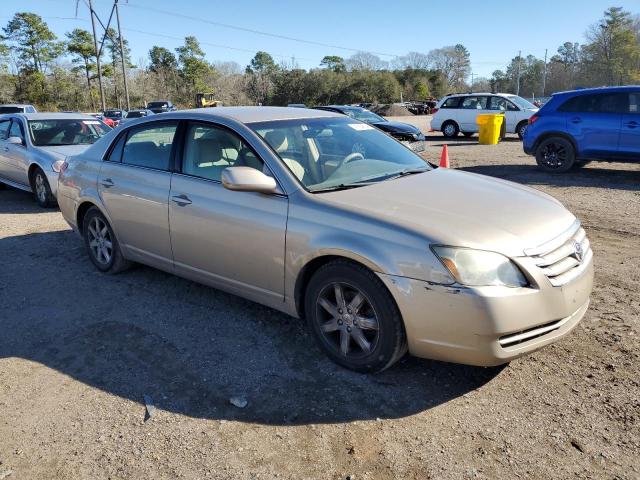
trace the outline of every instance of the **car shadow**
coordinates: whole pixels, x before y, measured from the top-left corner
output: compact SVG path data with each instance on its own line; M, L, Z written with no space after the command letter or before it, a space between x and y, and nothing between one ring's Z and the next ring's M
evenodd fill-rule
M0 186L0 214L6 213L15 214L25 214L40 213L50 211L57 211L57 208L41 208L36 202L32 193L17 189L4 185Z
M640 170L630 169L608 168L605 162L594 162L586 166L573 169L566 173L556 174L544 172L534 162L533 164L505 165L478 165L460 168L460 170L501 178L528 185L547 185L563 187L587 187L634 191L640 190Z
M16 357L38 362L88 385L140 403L143 420L145 396L150 397L157 408L194 417L282 425L343 422L404 417L422 412L483 386L501 372L503 367L477 368L407 357L385 372L373 375L357 374L336 366L316 347L303 322L249 301L141 265L117 276L98 273L86 257L81 241L69 231L5 237L0 239L0 258L12 258L0 271L0 293L3 333L0 337L0 358ZM229 400L238 395L249 402L245 408L234 407Z

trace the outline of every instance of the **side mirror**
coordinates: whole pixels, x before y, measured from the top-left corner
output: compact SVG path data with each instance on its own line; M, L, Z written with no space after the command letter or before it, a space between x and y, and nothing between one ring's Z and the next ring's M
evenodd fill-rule
M12 136L8 138L7 141L9 144L19 145L23 145L23 141L22 138L14 136Z
M228 167L223 170L221 177L222 183L225 188L234 191L239 191L265 193L275 193L277 190L277 184L274 178L266 175L259 170L249 167L241 166L243 167Z

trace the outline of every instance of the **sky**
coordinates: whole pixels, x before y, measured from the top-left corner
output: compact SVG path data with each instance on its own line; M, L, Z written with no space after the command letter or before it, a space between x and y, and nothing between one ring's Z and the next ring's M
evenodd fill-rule
M209 61L234 61L244 68L258 49L270 52L276 61L294 62L302 69L316 68L324 55L348 57L357 51L368 51L376 54L383 60L391 60L410 51L427 52L432 49L459 43L465 45L471 54L471 67L475 76L490 77L493 70L502 69L521 50L524 57L530 53L542 59L547 48L551 57L564 41L583 42L585 29L602 17L603 11L611 5L621 6L635 14L640 13L640 0L617 0L613 3L595 0L536 0L531 2L494 0L483 2L468 0L445 2L433 0L323 0L317 3L298 0L120 0L121 22L124 37L130 42L133 63L148 62L148 51L155 45L174 50L188 34L197 37ZM76 19L76 0L0 0L0 25L4 26L16 12L29 11L41 15L58 38L75 28L91 29L86 0L80 0ZM114 0L93 0L95 9L103 22L107 21Z

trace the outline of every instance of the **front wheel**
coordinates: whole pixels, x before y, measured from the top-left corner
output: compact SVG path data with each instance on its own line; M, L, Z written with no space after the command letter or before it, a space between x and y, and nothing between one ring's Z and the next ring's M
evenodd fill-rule
M563 173L569 171L575 164L575 151L573 145L566 139L559 137L552 137L542 141L536 149L536 160L541 169L547 172L554 173Z
M39 205L44 208L49 208L54 206L56 202L45 174L39 167L32 173L31 186L36 200Z
M362 266L346 261L334 261L320 268L313 276L308 286L305 297L305 314L310 328L322 350L335 362L344 367L360 372L378 372L391 366L407 352L406 337L400 312L387 289L377 276Z
M130 266L130 262L124 258L120 249L119 244L112 229L107 220L97 207L93 207L85 214L83 225L83 235L88 254L92 262L100 271L113 274L124 270Z
M528 126L528 122L522 122L516 126L516 132L520 140L522 140Z

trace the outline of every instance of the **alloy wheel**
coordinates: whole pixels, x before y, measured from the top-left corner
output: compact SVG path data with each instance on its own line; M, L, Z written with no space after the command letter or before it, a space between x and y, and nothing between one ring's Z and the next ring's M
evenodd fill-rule
M38 200L42 203L46 203L48 195L47 189L43 175L41 172L38 172L35 177L35 185L36 193Z
M326 344L339 355L348 358L360 357L368 355L375 349L379 336L379 326L378 317L370 301L363 292L351 285L344 283L331 283L322 289L318 297L316 306L317 312L316 318Z
M542 153L542 160L545 165L546 166L551 169L555 169L559 168L567 161L568 157L568 152L564 145L559 143L551 142L545 146Z
M113 254L113 243L109 229L106 223L99 217L94 217L88 227L88 233L89 247L93 255L97 262L103 265L108 265L111 261Z
M456 130L454 125L452 124L447 124L444 129L444 134L449 137L454 135Z

